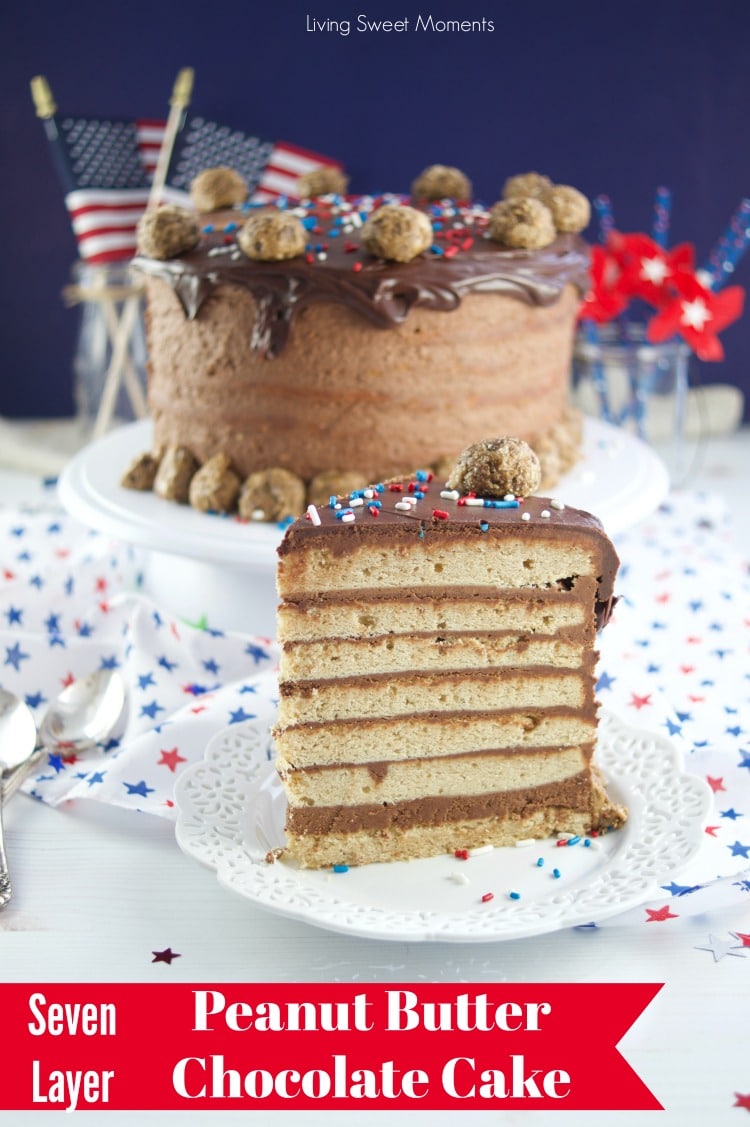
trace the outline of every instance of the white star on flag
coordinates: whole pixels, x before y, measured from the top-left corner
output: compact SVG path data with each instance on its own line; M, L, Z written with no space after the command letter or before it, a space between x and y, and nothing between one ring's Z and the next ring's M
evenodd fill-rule
M700 297L692 301L683 301L681 305L682 311L681 321L684 325L692 327L698 332L702 331L708 321L712 319L712 314L704 301Z
M661 257L641 258L641 277L646 280L658 286L662 284L670 272L665 259Z

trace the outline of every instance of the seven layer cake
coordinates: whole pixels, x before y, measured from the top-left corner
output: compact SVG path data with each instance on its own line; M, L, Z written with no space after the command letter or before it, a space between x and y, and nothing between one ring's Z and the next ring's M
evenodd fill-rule
M565 832L584 833L621 824L625 812L608 801L592 762L597 730L597 704L594 696L595 634L610 616L618 557L596 517L536 496L519 501L462 496L419 477L376 487L374 492L312 511L289 529L279 550L279 637L282 647L277 764L288 798L288 855L306 867L414 858Z

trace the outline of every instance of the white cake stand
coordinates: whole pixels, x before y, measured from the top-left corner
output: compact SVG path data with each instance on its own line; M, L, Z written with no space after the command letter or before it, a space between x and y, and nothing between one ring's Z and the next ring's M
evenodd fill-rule
M277 599L275 588L276 548L284 534L275 524L243 523L228 517L201 514L189 507L167 503L153 494L126 490L119 485L123 471L136 455L151 449L152 431L150 420L125 425L84 448L68 463L58 483L61 502L70 514L98 531L147 550L143 589L167 611L192 622L203 618L213 627L274 637ZM585 419L583 457L580 463L560 481L554 492L563 502L596 514L612 536L651 514L667 496L670 481L664 464L648 446L630 434L593 418Z

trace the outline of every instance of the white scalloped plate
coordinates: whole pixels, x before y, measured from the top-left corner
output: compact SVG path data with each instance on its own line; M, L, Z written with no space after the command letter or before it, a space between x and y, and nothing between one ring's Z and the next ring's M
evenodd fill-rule
M662 736L629 729L610 714L602 714L597 755L612 797L628 805L630 816L625 828L593 840L591 846L559 847L550 839L522 848L502 848L462 861L448 855L424 860L365 866L342 872L304 870L282 860L270 865L265 859L268 850L283 844L285 799L272 764L273 754L267 729L252 723L230 727L210 741L203 761L185 770L176 784L177 841L185 853L216 871L219 883L265 909L327 929L368 938L409 941L486 942L525 937L601 920L642 904L699 852L711 796L703 780L683 773L679 751ZM483 904L481 897L490 891L494 899Z

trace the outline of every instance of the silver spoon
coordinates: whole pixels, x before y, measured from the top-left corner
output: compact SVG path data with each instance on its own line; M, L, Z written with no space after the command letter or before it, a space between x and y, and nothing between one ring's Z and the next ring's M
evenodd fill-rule
M0 908L10 900L12 891L2 839L1 805L9 799L48 751L53 750L63 758L71 757L94 746L108 737L117 726L125 707L126 693L124 681L118 671L106 669L98 671L67 686L50 705L42 721L37 740L34 722L26 704L0 689L0 767L2 771L2 790L0 794Z
M36 726L30 710L26 704L5 690L0 689L0 766L2 770L2 787L4 792L6 774L18 769L20 764L33 755L36 744ZM5 848L2 818L2 801L4 794L0 790L0 907L5 906L12 896L12 887Z

